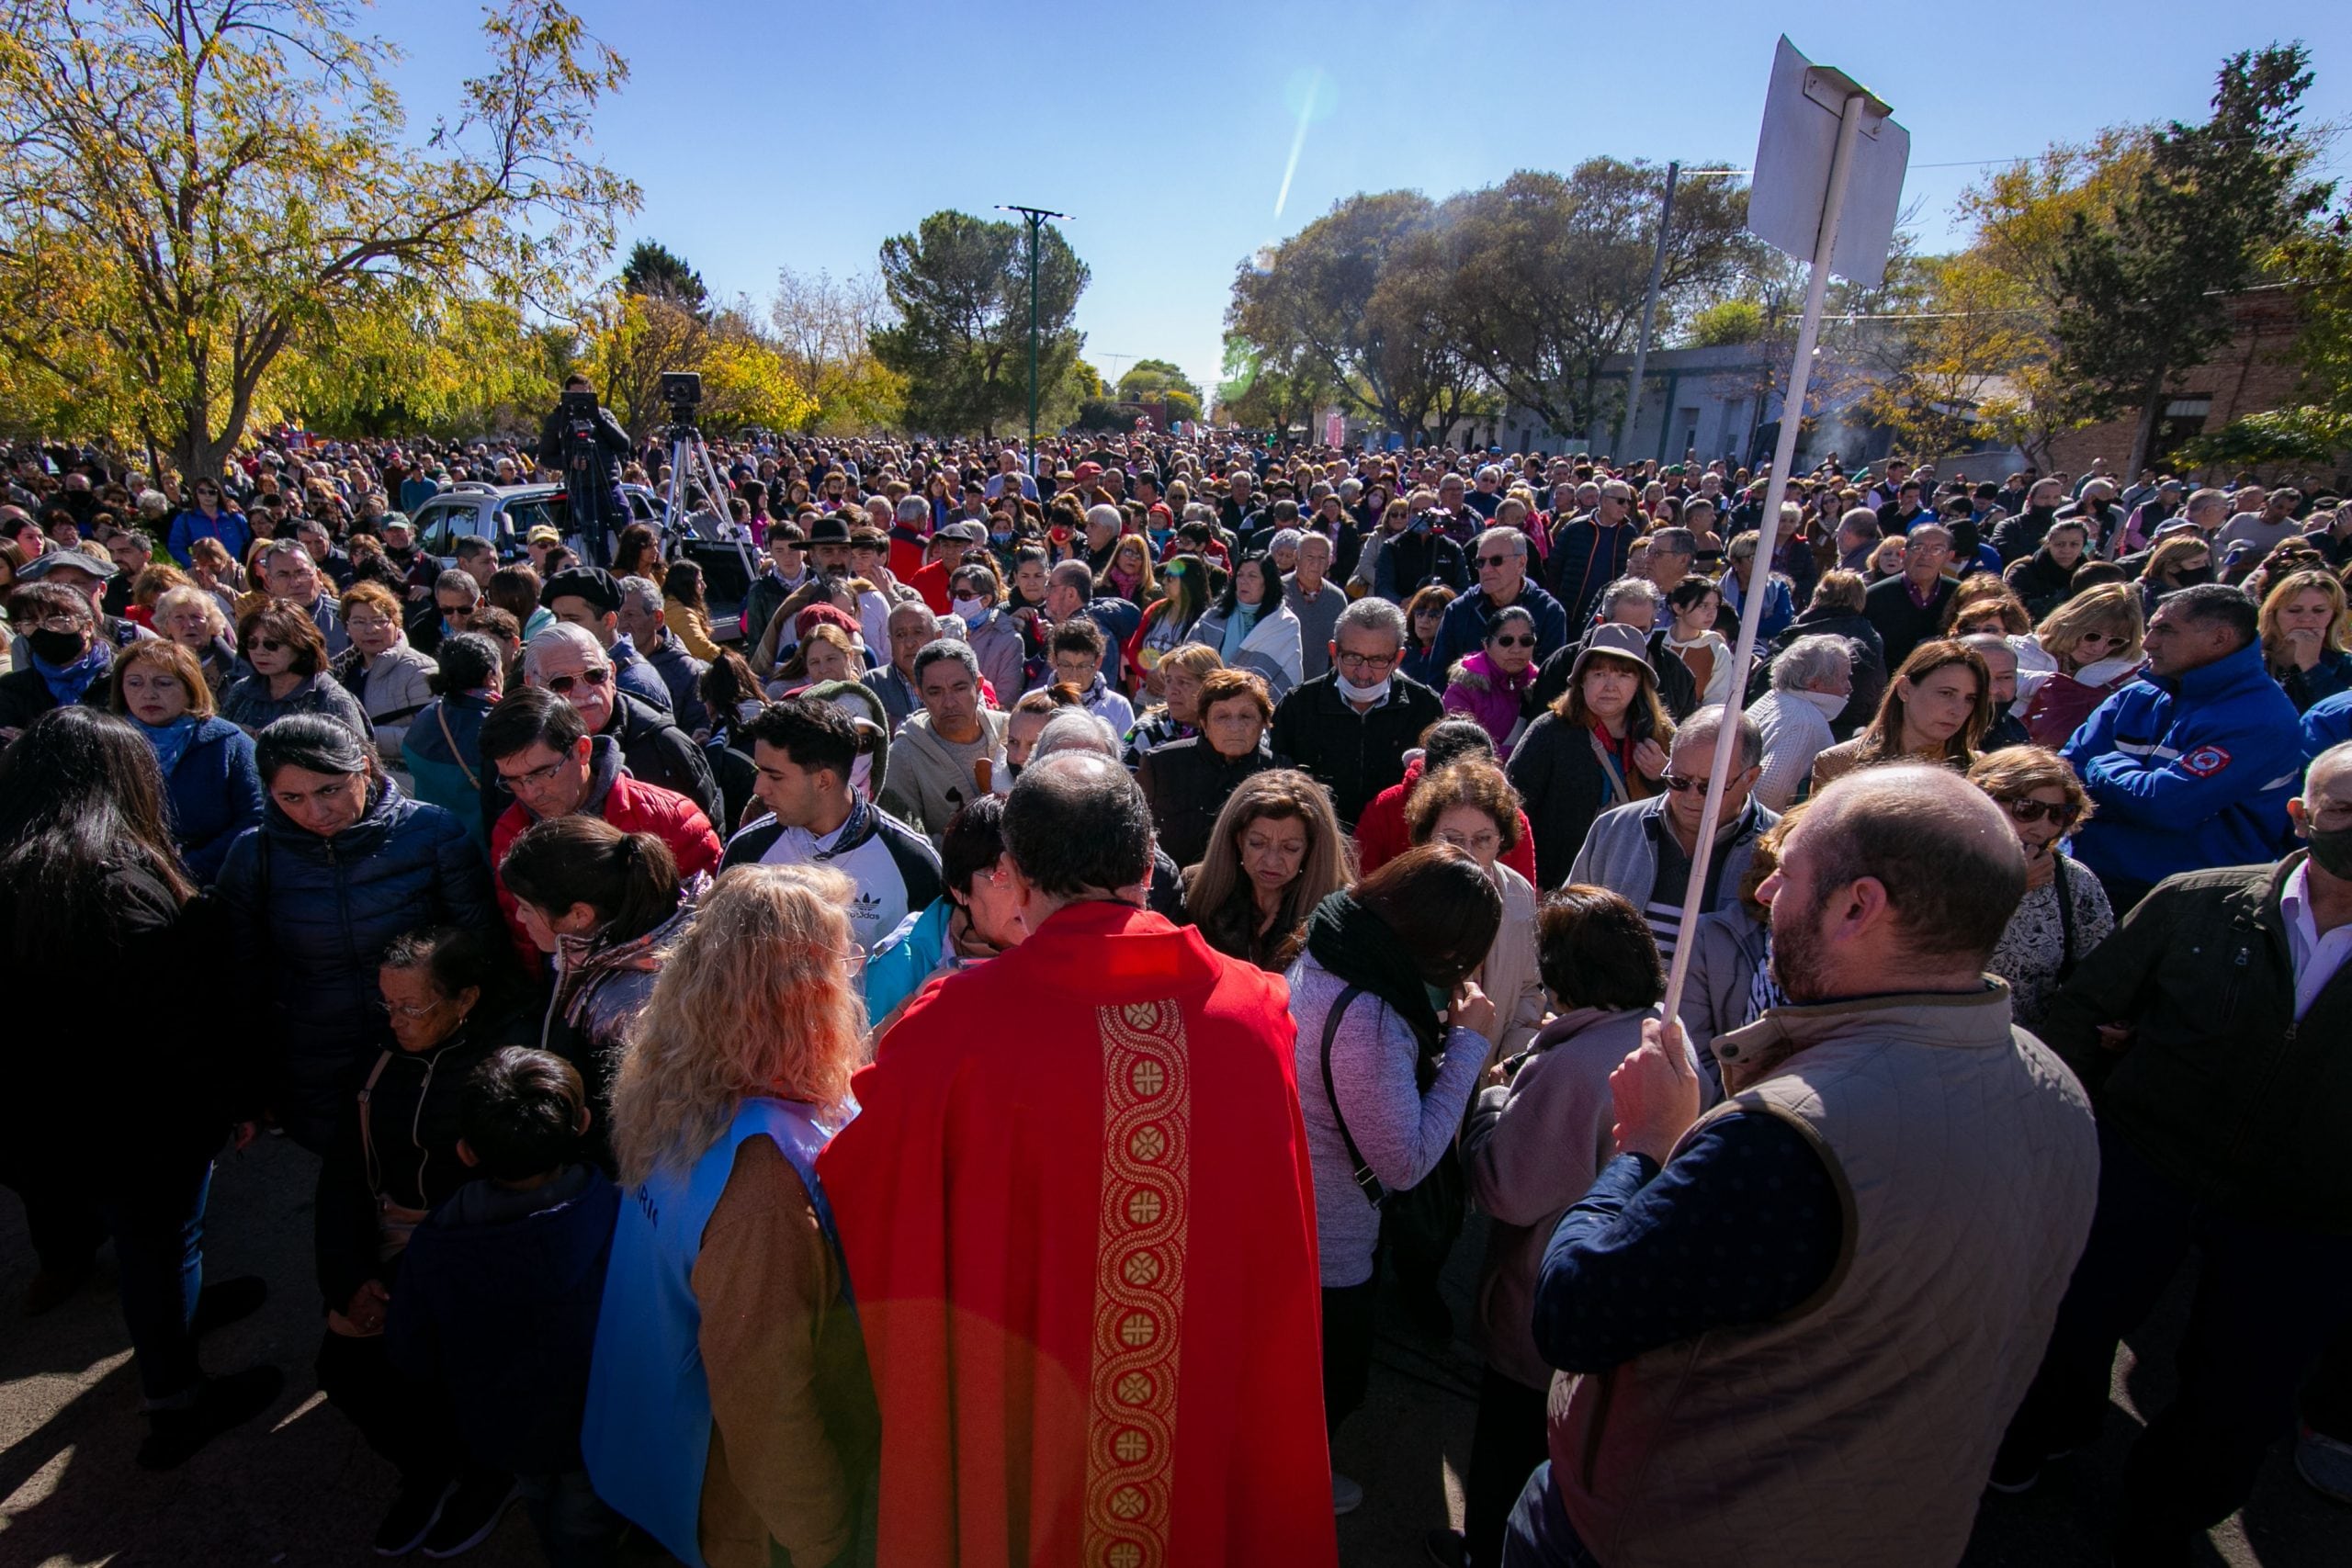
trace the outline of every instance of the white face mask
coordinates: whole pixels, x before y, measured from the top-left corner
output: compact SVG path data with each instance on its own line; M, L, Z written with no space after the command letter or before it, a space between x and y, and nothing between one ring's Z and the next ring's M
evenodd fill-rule
M977 622L985 613L985 606L977 598L958 597L952 601L951 606L953 613L966 623L967 627Z
M1826 718L1834 719L1846 706L1849 700L1849 694L1801 690L1791 694L1811 705Z
M1351 682L1342 674L1339 673L1335 665L1334 677L1336 687L1345 699L1357 703L1369 703L1376 700L1389 690L1391 681L1385 679L1369 686L1360 686Z

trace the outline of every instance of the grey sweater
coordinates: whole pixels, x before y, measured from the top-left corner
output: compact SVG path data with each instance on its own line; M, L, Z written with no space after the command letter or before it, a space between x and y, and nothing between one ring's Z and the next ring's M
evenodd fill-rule
M1374 1175L1391 1191L1409 1188L1427 1177L1453 1139L1488 1051L1487 1040L1469 1029L1451 1029L1442 1063L1427 1096L1418 1093L1414 1070L1418 1051L1411 1029L1385 1002L1366 992L1351 1002L1333 1038L1331 1082L1350 1133ZM1295 1069L1316 1192L1320 1281L1325 1289L1360 1285L1372 1277L1380 1225L1379 1213L1354 1181L1353 1168L1324 1086L1321 1050L1326 1016L1347 985L1304 953L1288 970L1292 1011L1296 1024Z

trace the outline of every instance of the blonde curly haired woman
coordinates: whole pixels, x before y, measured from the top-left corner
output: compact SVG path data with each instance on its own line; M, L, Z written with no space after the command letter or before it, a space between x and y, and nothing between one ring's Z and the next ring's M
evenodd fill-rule
M850 932L851 880L825 866L743 866L720 878L665 960L614 1088L612 1141L626 1191L608 1268L582 1445L596 1493L682 1559L718 1568L765 1568L773 1540L799 1562L834 1562L851 1551L879 1432L864 1349L816 1155L854 1112L849 1077L864 1056L863 951Z

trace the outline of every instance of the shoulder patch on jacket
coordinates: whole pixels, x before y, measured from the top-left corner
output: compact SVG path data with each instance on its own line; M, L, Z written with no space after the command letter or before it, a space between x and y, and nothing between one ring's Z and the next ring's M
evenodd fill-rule
M2198 747L2182 755L2178 761L2183 770L2198 778L2210 778L2222 772L2231 762L2230 752L2217 745L2206 744Z

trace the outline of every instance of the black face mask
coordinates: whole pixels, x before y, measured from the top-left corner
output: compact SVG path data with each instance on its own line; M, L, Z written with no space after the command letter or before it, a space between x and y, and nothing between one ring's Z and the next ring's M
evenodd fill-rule
M71 664L85 655L88 646L85 637L78 633L34 629L28 637L28 646L37 657L53 666L63 666Z
M2214 581L2215 576L2214 570L2210 566L2200 568L2179 570L2174 573L2175 581L2182 587L2209 583Z
M2352 827L2323 829L2313 826L2305 829L2311 860L2328 874L2340 879L2352 880Z

